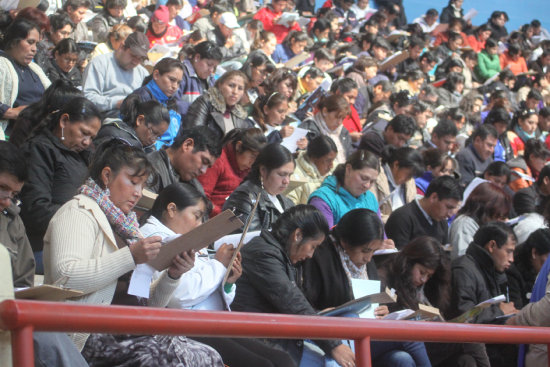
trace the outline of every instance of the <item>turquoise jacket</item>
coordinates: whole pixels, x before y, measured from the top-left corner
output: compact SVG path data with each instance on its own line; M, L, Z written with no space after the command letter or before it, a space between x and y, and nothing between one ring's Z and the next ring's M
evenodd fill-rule
M333 214L334 224L337 224L339 221L348 211L359 208L363 208L371 210L377 213L379 208L377 200L373 192L367 191L358 197L354 196L342 187L338 187L337 181L335 175L329 175L323 182L320 188L313 192L309 197L309 201L316 197L324 201L330 208Z

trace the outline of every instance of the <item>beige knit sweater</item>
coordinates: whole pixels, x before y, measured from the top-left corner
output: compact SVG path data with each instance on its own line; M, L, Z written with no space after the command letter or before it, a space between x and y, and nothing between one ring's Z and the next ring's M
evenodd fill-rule
M116 288L118 278L136 267L129 247L118 249L112 229L105 215L96 202L84 195L77 195L58 210L50 222L44 238L44 249L45 283L59 285L84 292L84 296L69 301L73 302L102 305L110 305ZM170 279L165 272L152 284L149 301L149 306L160 307L166 307L179 281ZM89 334L77 333L69 335L81 351Z

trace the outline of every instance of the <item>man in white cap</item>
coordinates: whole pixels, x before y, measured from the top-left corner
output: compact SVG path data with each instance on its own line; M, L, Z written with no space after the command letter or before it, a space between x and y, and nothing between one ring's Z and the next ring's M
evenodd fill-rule
M84 73L83 90L85 97L97 105L102 111L105 117L118 117L118 110L123 100L136 89L140 87L144 79L149 73L141 64L147 57L147 53L149 49L149 42L146 36L140 32L135 32L128 36L123 45L117 50L113 52L98 56L91 60Z
M240 56L246 54L245 48L241 39L233 34L234 30L239 29L240 27L234 14L230 12L224 12L220 17L218 25L213 30L208 33L208 40L209 40L217 44L221 49L223 57L222 61L226 61Z

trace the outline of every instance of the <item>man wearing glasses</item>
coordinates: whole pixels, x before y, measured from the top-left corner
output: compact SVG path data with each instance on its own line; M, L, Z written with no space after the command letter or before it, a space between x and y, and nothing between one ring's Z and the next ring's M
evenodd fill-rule
M105 117L118 117L120 106L125 97L141 86L144 79L148 74L146 69L140 64L147 58L147 53L149 49L149 42L147 38L143 33L135 32L128 36L122 47L113 52L95 57L89 64L84 73L83 86L84 96L94 103L101 109Z

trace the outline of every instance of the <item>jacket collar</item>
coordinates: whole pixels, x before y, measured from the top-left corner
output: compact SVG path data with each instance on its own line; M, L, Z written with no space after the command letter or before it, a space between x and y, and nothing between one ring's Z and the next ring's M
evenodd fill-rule
M217 87L213 87L208 89L207 94L214 109L223 114L224 114L227 108L225 101L221 93ZM247 119L247 114L240 104L237 104L231 108L231 114L243 120Z
M76 198L79 206L89 211L93 215L97 222L100 228L104 234L108 241L107 241L113 248L118 249L112 228L108 221L106 216L101 209L97 203L93 200L85 195L80 194L74 197Z
M307 156L305 151L301 151L303 152L300 152L298 158L296 159L296 163L303 171L305 173L310 177L318 179L323 177L315 165L307 159Z
M467 249L466 254L470 256L478 264L480 269L485 273L494 278L496 271L494 266L494 262L490 254L483 248L476 244L472 242Z

